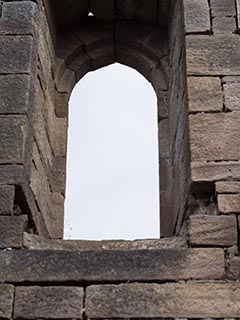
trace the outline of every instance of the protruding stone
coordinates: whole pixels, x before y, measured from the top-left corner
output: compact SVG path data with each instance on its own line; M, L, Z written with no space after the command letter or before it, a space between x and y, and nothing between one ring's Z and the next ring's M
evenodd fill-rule
M240 213L240 194L222 194L218 195L218 201L219 211L224 214L235 213Z
M190 217L189 224L189 241L192 246L232 246L237 245L237 224L236 217L232 216L218 216L198 215L194 215Z
M223 111L223 95L221 87L221 83L220 78L212 77L188 77L188 89L189 107L189 111L193 113L194 112L208 112Z
M211 28L210 19L210 9L207 0L200 0L196 1L190 0L184 0L185 23L185 29L186 33L204 33L209 32Z
M16 290L15 297L14 318L29 319L73 319L81 319L83 310L83 289L78 287L64 287L60 286L54 287L42 287L34 286L32 287L17 287Z
M240 317L240 303L239 299L240 291L240 283L193 283L189 282L187 283L147 284L100 285L88 287L86 291L86 315L90 318L139 318L143 319L158 318L223 318L235 317Z

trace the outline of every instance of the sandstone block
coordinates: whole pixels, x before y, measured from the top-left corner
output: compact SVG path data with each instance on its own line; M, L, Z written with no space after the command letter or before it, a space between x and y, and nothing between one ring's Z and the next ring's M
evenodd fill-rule
M210 31L211 27L210 20L210 14L208 2L207 0L191 1L193 0L184 0L185 24L185 29L186 33L193 33L200 32L204 33L205 32Z
M235 213L240 213L240 194L222 194L218 195L218 201L219 211L224 214Z
M228 265L227 275L228 279L233 280L240 280L240 257L238 256L233 256L235 257L231 257L229 261L229 267Z
M42 287L35 286L31 287L16 287L15 299L14 318L31 319L69 319L73 318L77 319L81 319L82 315L83 293L83 289L76 287L64 287L60 286L56 287Z
M32 62L31 60L33 48L33 40L32 36L0 36L0 74L26 73L31 74L31 66Z
M26 114L28 110L29 104L28 106L29 101L30 81L30 76L26 75L2 75L0 78L0 94L1 98L0 105L0 114L9 114L13 113L18 114Z
M188 77L188 87L189 109L190 112L202 112L223 111L223 95L221 87L221 83L220 78L212 77Z
M214 34L227 34L236 32L236 21L235 17L215 17L213 20L213 30Z
M24 116L0 116L0 162L5 164L10 163L24 163L25 153L27 150L27 144L26 146L27 138L27 134L29 129L28 124L27 118Z
M231 34L227 35L225 34L223 35L217 35L213 36L207 35L190 35L186 37L187 45L187 71L188 75L240 75L240 57L238 53L240 50L240 39L238 35Z
M189 241L192 246L232 246L237 245L237 224L236 217L232 216L218 216L198 215L194 216L194 215L190 217L188 230L189 232Z
M29 1L15 1L13 2L6 2L3 4L1 20L0 21L0 35L14 34L17 35L30 34L34 36L37 28L38 16L38 8L35 2Z
M231 111L240 111L240 77L226 77L226 82L223 86L224 90L224 97L226 110Z
M0 219L0 249L7 248L18 248L22 247L23 241L23 233L28 221L27 216L23 215L25 216L17 216L5 217L1 216Z
M211 13L212 17L225 17L230 16L234 17L236 15L236 11L235 0L211 0Z
M156 281L186 279L221 279L225 276L224 257L224 249L216 248L209 249L178 249L132 250L90 250L86 251L76 250L26 250L0 251L1 270L0 275L0 281L44 283L49 282L67 282L72 281L92 283L98 281L98 282L111 281ZM28 268L29 265L37 267Z
M190 115L189 119L190 137L190 144L192 159L192 161L238 160L240 159L240 142L236 137L240 136L240 113L236 112L230 113L201 114Z
M12 215L13 213L13 206L14 202L15 190L14 186L0 186L0 215Z
M49 230L50 237L53 239L61 239L63 238L64 228L64 198L62 194L58 193L52 193L51 198L51 214L50 212L51 224Z
M196 181L194 182L201 181L209 181L230 180L240 180L240 162L227 161L227 162L221 161L223 162L200 162L196 161L191 163L191 173L192 181Z
M236 193L240 193L240 181L218 181L220 182L216 182L216 192L219 193L228 193L232 194Z
M240 288L240 283L189 283L146 284L139 284L103 285L88 287L86 291L86 313L89 318L147 318L208 318L239 317L240 313L240 304L239 300Z
M0 287L0 318L3 319L11 319L12 317L12 309L14 294L14 287L11 285L7 285L1 284Z
M237 22L238 27L238 31L239 33L240 21L240 0L236 0L236 4L237 14L237 21L238 23Z

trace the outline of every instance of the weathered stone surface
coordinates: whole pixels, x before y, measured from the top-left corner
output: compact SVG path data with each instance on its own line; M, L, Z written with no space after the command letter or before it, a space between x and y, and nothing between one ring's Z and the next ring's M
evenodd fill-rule
M199 215L190 217L188 230L189 232L189 241L192 246L232 246L237 245L237 224L236 217L232 216L217 216Z
M228 193L232 194L236 193L240 193L240 181L218 181L220 182L216 182L216 192L219 193Z
M224 94L225 106L227 111L240 111L240 77L228 77L224 78L225 83L223 86L224 90Z
M182 317L191 318L204 318L240 317L240 304L239 300L240 288L240 284L226 283L189 283L147 284L136 284L108 285L91 286L86 289L86 313L89 318L176 318Z
M103 0L100 2L97 0L90 0L90 3L91 9L94 15L98 19L108 21L113 21L115 17L114 6L114 2L111 0Z
M13 213L13 206L15 193L15 189L14 186L0 186L0 215L12 215Z
M35 235L24 233L24 247L29 249L40 250L48 249L55 250L123 250L139 250L146 249L150 250L155 249L176 249L187 248L187 244L186 239L179 237L174 237L159 239L150 239L129 241L119 240L87 241L89 240L56 240L48 239Z
M240 160L240 142L236 137L240 136L240 113L236 112L230 113L201 114L190 115L189 120L190 135L191 153L193 161L230 160Z
M31 66L32 62L31 59L32 55L31 55L33 48L33 40L32 36L0 36L0 74L24 73L31 73Z
M218 196L218 202L219 210L220 212L225 214L232 213L240 213L240 194L221 194L219 195Z
M235 0L211 0L211 13L212 17L225 17L230 16L234 17L236 15L236 11Z
M233 280L240 280L240 257L238 256L234 256L229 259L228 266L227 275L228 279Z
M64 198L62 194L58 193L52 193L51 196L51 209L50 216L51 222L49 230L50 237L53 239L61 239L63 238L64 230Z
M188 87L189 109L190 112L202 112L223 111L223 95L221 87L221 82L220 78L212 77L188 77Z
M188 0L184 0L185 25L185 29L186 33L193 33L200 32L204 33L205 32L210 31L211 27L210 20L210 16L209 5L207 0L200 0L196 1Z
M0 131L0 162L5 164L10 163L23 163L26 150L26 141L28 129L28 122L26 116L0 116L0 124L1 122Z
M88 251L68 251L46 250L42 251L38 250L22 250L7 252L0 252L0 281L23 282L60 282L72 281L93 283L97 281L141 281L189 279L220 279L224 277L224 253L222 249L216 249L194 249L188 250L184 249L140 250L108 250L98 251L94 250Z
M2 16L0 22L0 35L12 34L19 35L28 34L34 35L37 29L38 15L38 8L35 2L29 1L15 1L13 2L4 2L2 10Z
M190 35L186 37L187 45L187 71L188 75L240 75L240 58L239 54L240 48L240 39L238 35L225 35L217 35L213 36L205 35Z
M240 29L240 0L236 0L236 4L237 14L237 20L238 24L237 22L238 29L238 33Z
M64 287L60 286L56 287L42 287L34 286L32 287L18 287L16 288L14 308L14 317L24 319L72 319L70 318L80 319L82 318L83 294L83 289L78 287Z
M28 106L29 101L30 81L30 76L26 75L2 75L0 78L0 95L1 99L0 104L0 114L12 114L10 113L20 114L27 113L29 105Z
M25 216L15 216L7 217L0 216L0 247L1 249L6 248L17 248L22 247L23 241L23 233L27 223L27 216L23 215Z
M225 34L232 33L236 32L236 21L235 17L215 17L212 22L213 26L213 33L216 34Z
M12 315L12 310L14 294L14 287L10 285L5 285L1 284L0 287L0 318L3 319L11 319Z
M229 180L233 180L237 179L240 180L240 162L236 161L236 162L231 161L213 162L200 162L196 161L191 163L191 173L192 181L210 181Z

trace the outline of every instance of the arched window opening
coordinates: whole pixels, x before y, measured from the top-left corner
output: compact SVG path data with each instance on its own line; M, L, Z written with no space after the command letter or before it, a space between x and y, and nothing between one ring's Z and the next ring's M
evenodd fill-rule
M114 64L86 75L74 88L70 101L67 167L67 190L65 206L65 216L64 239L89 239L93 240L110 239L132 239L159 238L159 185L157 103L156 95L151 85L135 70L119 64Z

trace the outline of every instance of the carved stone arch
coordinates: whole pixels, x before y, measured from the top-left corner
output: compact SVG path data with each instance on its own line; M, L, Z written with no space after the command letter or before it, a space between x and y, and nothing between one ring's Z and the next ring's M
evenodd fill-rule
M176 231L177 221L180 222L185 209L189 166L188 151L187 112L176 110L176 103L184 104L185 93L184 88L186 84L185 75L183 44L179 54L178 48L179 61L174 64L170 61L175 58L174 47L177 43L173 43L171 48L171 31L171 19L167 24L151 23L134 19L110 21L100 21L94 17L87 17L79 25L64 27L58 34L56 38L56 62L54 72L56 91L55 112L58 117L67 117L68 109L68 101L72 90L76 83L87 73L116 62L132 67L141 73L152 85L156 93L158 101L159 143L159 160L160 176L161 236L170 236ZM183 148L186 156L183 170L178 165L180 157L184 157ZM65 171L65 166L62 162L66 158L66 154L61 154L61 169ZM182 171L186 182L180 184ZM60 189L65 190L65 184ZM180 95L177 90L181 91Z

